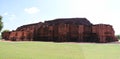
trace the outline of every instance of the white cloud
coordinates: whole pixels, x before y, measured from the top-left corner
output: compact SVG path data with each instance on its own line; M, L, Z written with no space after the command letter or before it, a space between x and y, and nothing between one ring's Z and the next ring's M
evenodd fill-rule
M10 15L9 16L9 20L15 20L17 18L16 15L12 14Z
M6 18L4 19L8 18L8 20L15 20L17 18L15 14L5 12L4 14L3 12L3 18Z
M36 7L32 7L30 8L26 8L23 10L29 14L34 14L39 12L39 9Z
M2 14L5 16L9 14L6 12Z

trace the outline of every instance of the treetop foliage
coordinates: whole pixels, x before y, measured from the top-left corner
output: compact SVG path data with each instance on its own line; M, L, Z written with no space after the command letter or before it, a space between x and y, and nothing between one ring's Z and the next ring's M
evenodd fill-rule
M0 31L1 31L3 27L2 16L0 16Z

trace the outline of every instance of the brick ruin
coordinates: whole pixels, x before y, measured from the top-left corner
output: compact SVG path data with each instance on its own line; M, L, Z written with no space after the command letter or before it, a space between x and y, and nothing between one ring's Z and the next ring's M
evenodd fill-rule
M95 24L95 25L91 23L85 18L61 18L63 19L58 19L42 22L32 24L24 25L19 27L14 31L6 32L2 33L2 38L6 40L15 41L47 41L62 42L95 42L102 43L111 42L118 41L114 34L115 33L114 30L111 25L105 24Z

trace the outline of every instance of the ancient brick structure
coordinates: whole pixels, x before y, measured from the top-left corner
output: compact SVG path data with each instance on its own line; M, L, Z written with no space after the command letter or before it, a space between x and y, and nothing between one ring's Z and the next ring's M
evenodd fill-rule
M111 25L105 24L98 24L94 25L91 23L85 18L64 18L62 19L58 19L47 21L46 21L43 23L41 22L33 24L25 25L22 26L17 28L15 31L7 32L2 33L2 38L6 40L17 41L47 41L62 42L101 42L99 43L112 42L117 41L117 39L114 34L114 31Z

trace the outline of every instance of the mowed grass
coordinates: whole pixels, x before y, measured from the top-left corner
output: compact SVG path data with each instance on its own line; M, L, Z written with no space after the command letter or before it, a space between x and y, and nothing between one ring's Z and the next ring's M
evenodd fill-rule
M0 59L120 59L120 44L104 44L86 43L88 44L84 43L62 43L46 42L0 42Z

